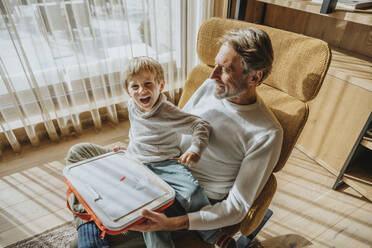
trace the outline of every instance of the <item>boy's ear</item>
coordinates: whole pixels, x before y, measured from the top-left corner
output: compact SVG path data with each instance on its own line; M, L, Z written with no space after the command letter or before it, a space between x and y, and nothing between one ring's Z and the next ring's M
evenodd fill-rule
M123 87L125 92L129 95L128 86L126 83L123 83L122 86Z
M163 90L165 86L165 84L164 80L161 80L160 83L160 91L164 91Z

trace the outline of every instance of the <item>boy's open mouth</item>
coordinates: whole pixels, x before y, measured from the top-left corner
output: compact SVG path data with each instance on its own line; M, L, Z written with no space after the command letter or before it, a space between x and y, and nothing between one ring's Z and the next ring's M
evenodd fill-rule
M142 104L146 104L150 102L151 97L149 96L147 97L141 98L139 99Z

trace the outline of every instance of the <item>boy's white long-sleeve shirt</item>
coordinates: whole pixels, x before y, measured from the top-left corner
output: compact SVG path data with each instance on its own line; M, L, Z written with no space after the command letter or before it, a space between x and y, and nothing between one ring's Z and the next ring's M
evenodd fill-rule
M208 197L212 199L223 200L215 205L203 207L200 211L188 214L190 230L208 230L232 225L240 222L246 215L254 200L258 196L273 170L281 151L283 131L272 112L265 107L259 98L256 103L248 105L240 105L234 104L224 99L219 101L214 95L215 82L209 78L193 95L183 109L186 112L197 115L209 122L212 128L209 145L197 165L191 169L194 176L204 188ZM190 136L182 136L181 148L186 150L190 142Z
M128 109L130 124L129 136L130 140L127 151L131 156L144 163L162 161L180 156L182 152L179 146L182 133L192 135L192 139L191 143L185 150L192 151L200 156L208 144L210 129L210 125L199 117L185 112L179 109L167 100L165 95L161 94L160 98L150 112L141 112L131 99L128 102Z

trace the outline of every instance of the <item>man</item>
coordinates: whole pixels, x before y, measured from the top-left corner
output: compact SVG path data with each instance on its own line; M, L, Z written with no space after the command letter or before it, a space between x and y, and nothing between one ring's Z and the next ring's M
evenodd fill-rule
M247 30L234 30L229 32L221 39L222 45L215 59L215 67L210 77L194 94L182 110L197 115L212 124L212 131L209 144L198 164L191 169L194 176L204 188L208 197L214 205L207 206L196 212L168 218L165 214L146 210L142 214L147 220L142 224L135 226L132 230L145 232L152 231L172 231L184 229L195 230L209 230L239 223L247 214L254 200L258 195L267 181L279 157L282 144L283 131L273 115L256 95L256 88L267 76L270 72L273 59L273 53L270 39L264 31L251 28ZM188 146L191 137L183 136L181 144L181 150Z
M236 30L228 32L222 39L223 43L215 59L215 67L210 77L214 80L207 80L195 93L184 107L184 111L200 116L211 124L213 130L210 139L210 143L199 163L191 169L193 174L204 188L208 197L219 202L212 206L204 207L200 211L181 216L168 218L164 214L146 210L142 212L148 221L141 225L135 227L134 230L144 231L175 230L183 229L196 230L204 230L223 227L239 223L245 217L255 198L261 191L279 158L282 142L283 133L281 127L272 114L256 96L256 87L267 76L271 69L273 58L271 42L268 36L264 31L251 28L247 30ZM182 140L182 146L188 143L188 136Z

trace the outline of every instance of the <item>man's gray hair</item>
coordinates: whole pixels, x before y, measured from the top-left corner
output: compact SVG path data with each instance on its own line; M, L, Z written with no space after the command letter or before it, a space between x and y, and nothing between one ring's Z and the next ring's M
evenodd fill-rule
M272 46L271 41L267 33L262 30L251 27L248 29L242 29L232 30L228 32L221 38L220 37L220 42L224 43L226 42L233 47L236 52L242 57L241 61L244 74L249 74L255 71L259 70L263 71L262 81L268 76L272 68L273 58L274 58Z

